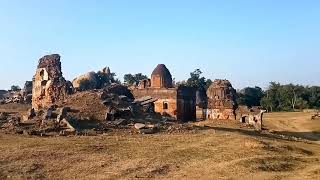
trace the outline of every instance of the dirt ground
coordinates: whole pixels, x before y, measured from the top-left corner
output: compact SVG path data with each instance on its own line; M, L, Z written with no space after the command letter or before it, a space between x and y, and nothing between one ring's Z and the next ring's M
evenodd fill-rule
M0 134L0 179L298 179L320 179L320 119L311 120L311 113L272 113L265 116L266 131L259 133L253 131L249 128L221 121L195 123L203 128L195 131L167 135L163 133L151 135L106 134L97 136L47 137Z

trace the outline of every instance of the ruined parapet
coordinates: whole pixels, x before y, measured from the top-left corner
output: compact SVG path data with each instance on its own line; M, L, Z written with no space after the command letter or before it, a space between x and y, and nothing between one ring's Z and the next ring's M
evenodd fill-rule
M58 102L65 99L68 94L70 86L67 82L62 75L60 57L60 55L56 54L47 55L40 59L36 72L33 83L32 98L32 106L36 111L43 108L47 109L54 105Z
M151 86L151 80L149 79L144 79L140 81L138 85L138 89L144 89L152 87Z
M207 92L208 100L208 107L207 118L210 119L235 119L235 109L237 108L236 97L236 91L228 80L215 80L212 85L208 88Z

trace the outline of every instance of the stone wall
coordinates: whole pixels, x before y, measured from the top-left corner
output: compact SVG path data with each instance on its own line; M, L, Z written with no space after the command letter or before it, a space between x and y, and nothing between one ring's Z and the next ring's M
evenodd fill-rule
M146 96L150 96L154 98L159 99L154 103L155 105L155 112L159 113L163 115L167 115L176 118L177 116L177 91L175 88L165 89L158 89L148 88L146 89L134 89L132 92L135 98L141 98Z
M195 121L196 119L196 92L194 88L184 87L179 87L177 90L177 120L185 122L190 121Z
M49 108L56 103L66 98L69 90L70 86L67 82L62 75L60 57L61 56L57 54L52 54L54 55L49 55L45 56L39 60L38 69L37 67L36 73L34 77L32 93L32 107L36 110L45 109Z
M208 105L207 118L210 119L235 119L235 109L237 108L236 97L236 91L228 80L219 80L219 79L214 81L212 85L208 88L207 92L208 100Z

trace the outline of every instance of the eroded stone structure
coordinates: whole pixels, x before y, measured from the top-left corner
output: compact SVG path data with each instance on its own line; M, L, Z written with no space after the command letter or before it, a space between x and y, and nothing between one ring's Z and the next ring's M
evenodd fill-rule
M235 121L236 117L235 110L237 109L236 96L236 91L228 80L219 80L219 79L214 81L212 85L208 88L207 92L208 100L207 119L234 119Z
M151 80L146 79L141 81L138 87L132 91L136 99L137 98L142 98L148 96L157 99L154 103L155 112L175 118L180 121L192 121L196 119L196 91L192 88L184 87L174 88L172 81L172 76L170 72L164 64L159 64L154 70L151 76Z
M47 109L59 101L64 100L70 91L70 88L72 88L72 85L64 79L61 68L60 55L56 54L48 55L41 58L39 61L35 76L34 75L32 94L32 106L36 111L42 109Z
M250 108L246 106L239 106L236 111L237 117L241 123L245 123L250 125L254 127L256 129L254 130L260 131L262 130L263 120L263 116L266 111L264 110L260 107L252 107Z

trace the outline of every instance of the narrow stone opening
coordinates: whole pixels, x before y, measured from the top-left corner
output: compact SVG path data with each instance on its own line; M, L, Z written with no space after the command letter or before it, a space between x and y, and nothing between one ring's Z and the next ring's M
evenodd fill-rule
M244 116L243 116L241 121L242 123L246 123L246 118L248 117Z
M44 80L44 76L45 74L44 70L41 70L40 75L42 82Z
M168 102L164 102L163 105L163 109L166 110L168 109Z

